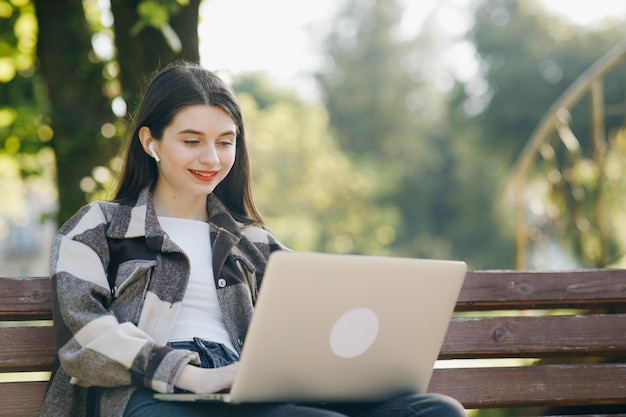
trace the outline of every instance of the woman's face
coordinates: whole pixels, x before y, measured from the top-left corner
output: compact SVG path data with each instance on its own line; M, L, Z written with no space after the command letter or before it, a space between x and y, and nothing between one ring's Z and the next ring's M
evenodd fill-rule
M193 105L184 108L177 113L170 124L164 129L163 136L160 140L151 139L148 127L140 128L140 140L149 154L147 146L153 141L154 150L161 160L157 163L159 174L153 194L168 198L186 199L190 197L200 197L204 200L227 175L235 162L237 125L227 112L218 107L206 105Z

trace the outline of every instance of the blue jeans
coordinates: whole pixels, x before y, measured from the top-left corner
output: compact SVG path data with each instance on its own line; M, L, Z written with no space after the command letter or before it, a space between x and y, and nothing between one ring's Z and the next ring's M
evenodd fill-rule
M199 403L158 401L153 398L154 391L140 386L132 396L125 410L124 417L162 417L166 416L187 417L465 417L466 413L460 403L449 397L439 394L413 394L401 396L382 403L292 404L234 404L203 402ZM191 350L200 353L202 367L216 367L228 365L237 361L237 355L221 344L209 342L196 338L191 342L174 342L169 345L175 348Z

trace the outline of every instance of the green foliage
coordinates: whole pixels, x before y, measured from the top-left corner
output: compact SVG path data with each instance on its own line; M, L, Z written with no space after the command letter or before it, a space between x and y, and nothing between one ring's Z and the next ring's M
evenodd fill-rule
M419 143L413 139L419 135L422 121L414 116L406 104L410 94L421 87L420 83L413 81L409 68L410 44L395 40L393 34L403 12L397 1L384 1L366 2L358 1L348 1L332 26L337 28L328 35L325 45L329 60L332 64L318 75L324 94L325 101L337 139L344 150L353 156L368 157L385 160L404 159L407 155L419 150Z
M32 4L28 1L16 2L0 1L0 194L3 202L0 206L0 238L4 237L9 223L20 223L25 221L27 213L26 201L29 194L38 196L36 200L51 202L57 197L53 181L54 177L54 156L49 143L54 135L48 119L44 116L48 111L45 89L39 77L35 76L36 60L35 56L37 25Z
M543 115L564 90L595 61L624 38L626 31L619 27L608 27L601 31L595 31L571 24L544 12L537 1L500 0L483 2L476 12L476 25L470 36L483 62L484 76L488 83L492 97L487 108L476 117L473 123L479 123L483 128L484 146L501 153L503 166L510 166ZM579 132L583 147L589 148L590 136L588 102L583 102L574 112L574 130ZM608 103L622 101L624 87L623 76L616 74L607 81L614 87L606 90Z
M510 267L513 259L511 241L498 219L493 184L494 175L484 166L474 165L476 155L469 129L458 129L453 118L446 111L446 96L432 87L436 76L428 62L438 60L441 53L430 40L430 34L426 33L415 39L400 40L396 35L402 9L399 2L351 0L347 2L326 40L325 46L330 64L318 76L330 117L330 123L344 152L359 166L368 166L376 172L375 199L379 204L396 207L400 218L391 250L397 254L416 257L449 258L465 259L473 267Z
M24 208L22 203L25 192L23 183L21 179L20 167L18 162L15 157L7 155L6 153L0 153L0 193L3 197L3 203L0 207L0 217L17 218ZM4 224L0 221L0 237L6 234L2 232Z
M546 112L568 87L599 58L623 40L626 35L623 25L607 25L601 30L593 30L568 23L544 12L537 1L499 0L481 2L475 14L476 24L470 36L483 63L481 76L489 87L485 95L488 103L477 115L463 110L473 98L467 88L457 90L461 93L454 99L457 114L465 114L461 126L481 126L476 132L481 138L475 143L484 151L477 161L488 161L505 174ZM619 218L619 208L605 201L617 184L603 180L602 168L595 159L591 131L590 101L587 97L572 108L569 126L577 148L569 151L557 134L553 135L537 157L534 174L530 177L529 208L532 217L528 225L532 248L554 240L584 266L604 266L618 258L625 248L619 246L612 219ZM605 103L623 103L626 84L622 71L616 70L603 79ZM606 118L606 127L609 132L623 124L623 114L617 113Z
M34 67L34 54L36 46L36 30L37 26L33 8L29 1L17 2L0 1L0 83L7 83L14 79L18 74L27 77L33 73Z
M624 161L626 157L626 132L621 128L610 133L605 157L602 166L590 156L580 153L570 154L567 162L559 164L549 146L545 146L541 155L538 159L536 172L531 176L531 183L535 192L532 204L536 215L543 216L545 224L530 224L530 237L535 244L550 237L557 239L574 254L577 260L583 265L616 267L626 265L626 218L623 213L626 191Z
M611 214L605 217L608 223L606 227L611 240L619 250L612 259L612 266L626 266L626 213L623 209L626 205L626 168L623 161L626 160L626 130L620 129L610 136L609 148L607 153L605 169L603 173L606 177L606 181L602 185L605 196L606 212ZM583 246L592 250L598 247L591 242ZM587 258L592 259L597 258L594 253L587 253Z
M181 40L172 28L169 23L173 15L177 14L180 10L182 5L188 4L190 0L141 0L137 7L137 13L139 18L135 25L130 30L131 34L135 36L146 27L153 27L161 31L168 44L173 51L178 53L182 48Z
M22 152L36 152L42 147L42 143L51 140L51 133L48 126L40 115L46 111L46 104L41 85L33 75L35 69L36 23L32 6L29 2L25 2L21 7L16 7L8 2L0 2L0 70L0 144L8 153L15 154Z
M172 0L143 0L138 3L137 9L137 13L140 19L131 30L132 34L136 34L146 26L151 26L158 29L169 22L171 15L176 14L180 9L182 4L188 3L188 1Z
M244 77L235 84L240 95L248 129L247 133L252 159L254 192L257 202L271 229L286 245L299 250L315 250L340 253L384 253L395 238L395 231L399 219L395 208L375 202L376 184L376 172L366 167L355 167L339 149L333 137L328 134L328 115L322 107L316 104L310 104L288 95L262 108L258 105L254 93L267 88L268 84L257 75L250 78Z

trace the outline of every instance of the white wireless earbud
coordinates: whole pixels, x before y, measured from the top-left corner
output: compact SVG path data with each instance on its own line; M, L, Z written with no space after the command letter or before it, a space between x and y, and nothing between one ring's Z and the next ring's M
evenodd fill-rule
M160 160L160 158L154 149L154 144L155 143L151 142L150 143L148 146L152 155L156 162L159 162Z

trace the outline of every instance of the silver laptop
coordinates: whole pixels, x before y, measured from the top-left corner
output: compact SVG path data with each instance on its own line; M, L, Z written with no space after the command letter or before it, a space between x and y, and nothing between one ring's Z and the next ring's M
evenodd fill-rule
M270 257L240 360L237 378L228 394L155 394L155 398L173 401L224 401L236 403L257 402L319 402L380 401L405 393L422 393L426 391L468 266L462 261L418 259L280 251Z

